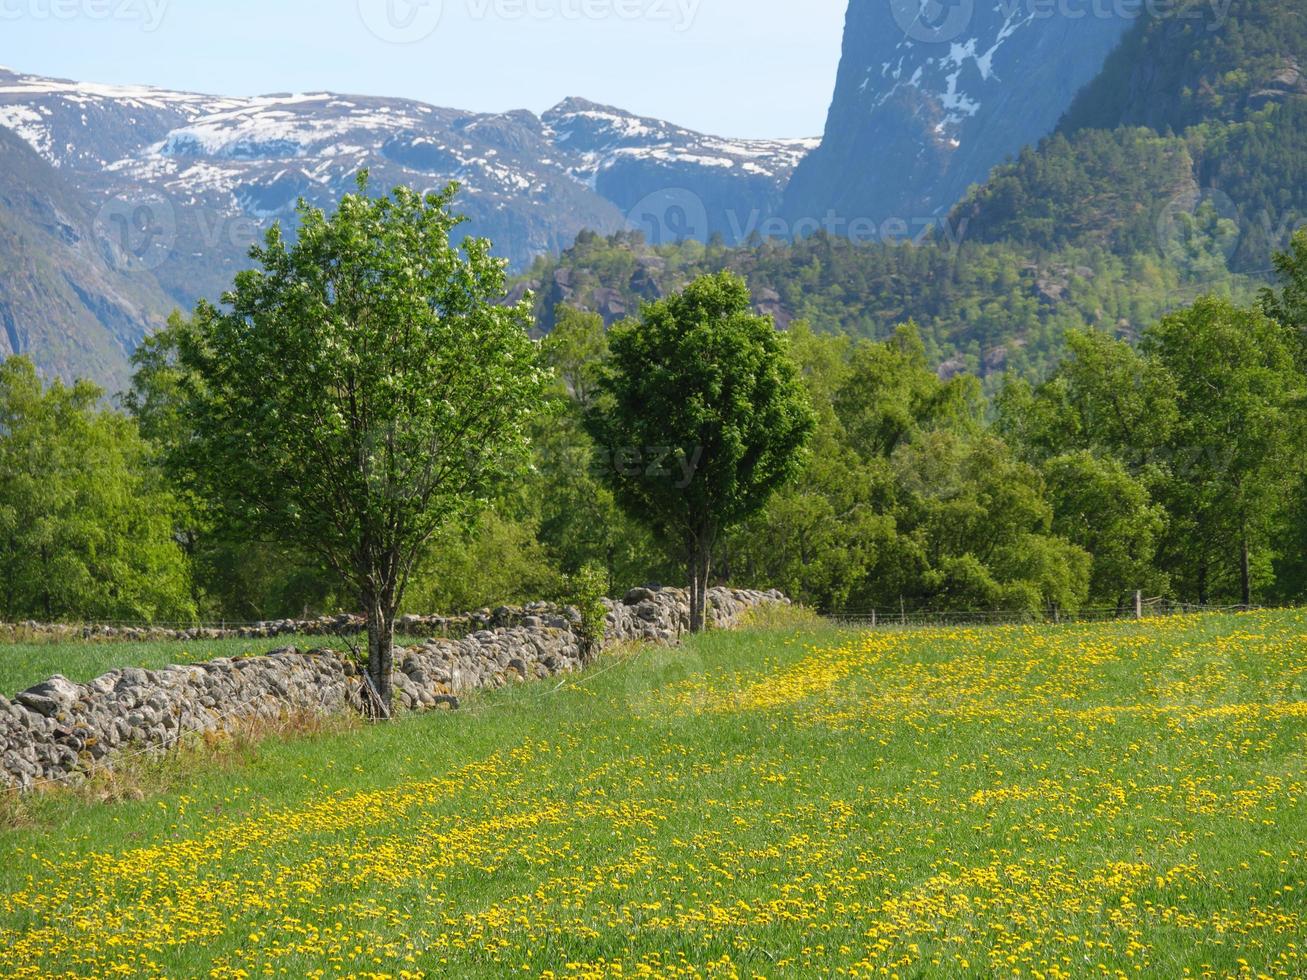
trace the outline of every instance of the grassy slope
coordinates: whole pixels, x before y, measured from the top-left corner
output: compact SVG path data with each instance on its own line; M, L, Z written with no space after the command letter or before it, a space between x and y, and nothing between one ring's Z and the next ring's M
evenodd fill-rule
M307 649L326 647L341 648L341 640L334 637L285 636L274 639L198 641L35 643L0 643L0 693L8 697L43 681L55 674L61 674L78 683L84 683L117 668L129 666L157 669L175 664L201 663L220 658L265 654L273 650L291 646ZM397 643L411 642L403 638L397 638Z
M260 749L247 767L199 773L165 799L97 808L53 798L38 807L38 826L0 833L0 976L49 973L251 974L599 975L634 972L801 976L828 971L914 975L1238 975L1303 975L1307 874L1307 616L1293 613L1088 627L790 635L770 631L711 635L680 651L645 651L568 683L522 686L473 699L468 710Z

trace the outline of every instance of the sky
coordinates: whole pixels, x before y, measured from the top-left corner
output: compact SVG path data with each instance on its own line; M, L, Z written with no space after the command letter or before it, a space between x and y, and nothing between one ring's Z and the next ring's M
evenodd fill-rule
M227 95L331 90L353 94L406 97L473 111L543 110L572 95L719 135L742 137L820 136L835 85L846 0L0 0L0 64L29 73L96 82L133 83Z

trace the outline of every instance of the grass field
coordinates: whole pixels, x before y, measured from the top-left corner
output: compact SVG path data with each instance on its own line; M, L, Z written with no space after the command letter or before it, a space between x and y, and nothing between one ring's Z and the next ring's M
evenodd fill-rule
M1307 616L1287 613L1181 619L1109 626L850 633L758 631L706 636L682 650L649 650L610 660L566 684L527 685L471 699L465 711L405 719L389 726L261 746L246 765L195 772L162 798L95 808L68 796L40 800L28 826L0 832L0 975L337 976L1103 976L1307 976Z

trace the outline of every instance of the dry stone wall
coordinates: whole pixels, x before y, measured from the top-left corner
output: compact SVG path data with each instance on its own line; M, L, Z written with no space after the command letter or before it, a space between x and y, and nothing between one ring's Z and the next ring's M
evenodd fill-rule
M341 614L310 619L285 619L227 626L176 627L102 624L48 624L31 621L0 626L0 631L58 641L112 641L137 642L242 639L271 639L294 636L331 638L356 636L366 632L366 621L358 615ZM404 636L462 637L477 631L528 625L543 619L557 619L565 611L550 603L536 603L525 606L507 606L452 616L403 616L397 623L397 631Z
M78 781L127 752L162 752L187 735L213 732L295 712L331 714L360 709L363 683L358 664L348 655L330 650L301 651L289 647L266 655L154 670L123 668L81 685L58 675L10 700L0 695L0 786L28 790L41 784ZM411 711L457 708L464 693L580 670L588 660L576 627L579 617L574 610L536 605L505 614L511 625L477 630L460 639L436 638L396 652L395 701L399 709ZM688 630L689 606L684 589L636 588L620 602L610 602L604 645L630 641L674 643ZM734 626L749 609L788 601L781 593L718 589L709 593L709 622L718 629ZM411 632L419 621L411 621L401 629Z

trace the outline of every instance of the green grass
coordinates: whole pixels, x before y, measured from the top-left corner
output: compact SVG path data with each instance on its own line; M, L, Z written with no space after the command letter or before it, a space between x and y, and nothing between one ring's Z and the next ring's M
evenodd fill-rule
M291 646L307 649L327 647L341 649L344 643L337 637L284 636L273 639L125 642L112 641L40 643L0 643L0 693L10 697L59 673L78 683L84 683L115 669L129 666L156 669L176 664L199 663L221 658L265 654L273 650ZM409 642L402 638L396 638L398 643Z
M387 726L258 746L243 764L192 768L158 798L98 807L67 793L34 801L27 826L0 832L0 975L355 975L506 976L706 975L739 976L1304 976L1307 933L1307 616L1278 613L1097 626L898 631L861 636L818 629L711 634L680 650L648 650L605 661L587 675L478 695L460 712L407 718Z

